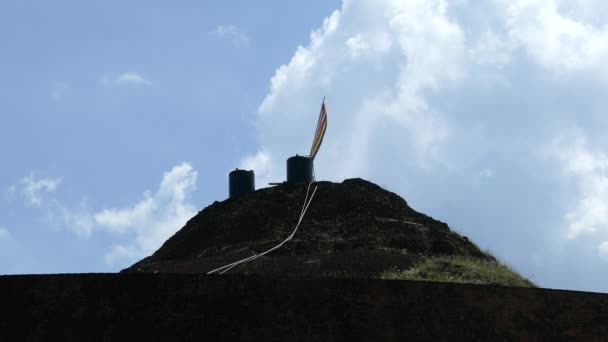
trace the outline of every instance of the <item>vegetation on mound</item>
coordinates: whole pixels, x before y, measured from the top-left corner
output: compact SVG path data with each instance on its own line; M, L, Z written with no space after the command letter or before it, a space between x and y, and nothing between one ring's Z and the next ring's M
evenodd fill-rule
M463 283L484 284L524 287L536 287L536 285L518 274L505 264L496 261L458 256L443 256L427 258L422 260L416 264L410 269L405 271L387 271L380 274L380 279L391 279Z

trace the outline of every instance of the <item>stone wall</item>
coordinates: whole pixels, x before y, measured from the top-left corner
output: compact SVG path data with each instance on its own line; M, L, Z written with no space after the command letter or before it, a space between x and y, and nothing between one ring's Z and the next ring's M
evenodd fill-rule
M319 341L358 340L433 341L601 341L608 340L608 295L582 292L440 283L355 279L183 275L171 274L80 274L70 275L0 276L0 341L205 341L209 340L292 341L314 340Z

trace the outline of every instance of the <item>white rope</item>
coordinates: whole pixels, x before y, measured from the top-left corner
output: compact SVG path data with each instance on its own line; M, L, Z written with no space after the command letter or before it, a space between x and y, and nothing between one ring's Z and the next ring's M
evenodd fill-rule
M309 192L312 181L308 184L306 195L299 219L292 233L284 240L280 243L268 250L264 252L238 261L218 268L208 272L207 274L212 274L216 272L221 271L219 274L222 274L228 271L234 267L240 264L252 261L273 251L281 247L286 243L291 240L297 231L312 201L317 189L316 185L314 190L309 200L308 198Z
M240 264L247 262L252 261L273 251L283 246L287 242L291 240L295 234L313 198L316 192L317 188L316 186L311 197L309 201L308 198L305 199L305 205L302 210L300 217L296 226L293 232L283 241L277 245L270 249L264 252L241 260L221 267L213 270L206 274L211 274L216 272L222 270L219 274L223 274L234 267ZM307 192L307 198L309 193L310 183ZM307 199L309 203L306 203Z
M307 189L306 195L304 201L300 215L300 221L303 216L304 212L308 198L310 187L313 181L311 181L308 186Z

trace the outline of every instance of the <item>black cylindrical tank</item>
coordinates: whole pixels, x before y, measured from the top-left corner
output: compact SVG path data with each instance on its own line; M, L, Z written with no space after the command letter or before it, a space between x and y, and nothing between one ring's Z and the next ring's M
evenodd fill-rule
M290 157L287 161L287 183L309 182L313 180L313 160L307 157L301 156L295 155L297 156Z
M255 191L255 178L254 171L241 170L237 169L229 173L229 197L232 198L240 196Z

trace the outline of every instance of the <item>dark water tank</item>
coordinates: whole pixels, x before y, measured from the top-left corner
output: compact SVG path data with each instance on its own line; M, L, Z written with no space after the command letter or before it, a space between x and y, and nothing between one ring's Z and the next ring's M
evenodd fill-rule
M301 156L295 155L297 156L290 157L287 161L287 183L309 182L313 180L313 160L307 157Z
M241 170L237 169L229 173L229 197L232 198L240 196L255 191L255 176L253 171Z

